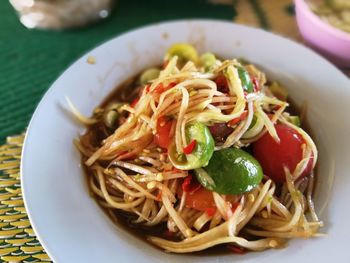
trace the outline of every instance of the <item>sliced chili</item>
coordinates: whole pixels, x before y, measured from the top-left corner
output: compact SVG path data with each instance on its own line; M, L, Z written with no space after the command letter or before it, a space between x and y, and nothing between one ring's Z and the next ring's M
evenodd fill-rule
M170 89L176 85L178 83L172 82L169 85L165 86L163 84L163 83L158 84L155 88L154 91L154 93L156 93L160 94L169 89Z
M146 94L150 92L151 85L146 85L145 88Z
M254 88L254 92L260 91L261 89L260 85L256 77L255 76L252 80L252 81Z
M162 191L159 190L157 196L156 197L157 201L161 201L162 197Z
M136 98L131 102L130 106L134 108L138 102L140 98Z
M239 117L235 118L230 121L229 122L229 126L232 126L243 120L247 117L248 113L247 111L244 111Z
M197 143L198 142L194 139L195 140L192 140L190 144L189 144L185 147L183 148L183 152L188 155L189 154L191 154L195 148L195 147Z
M243 254L245 253L245 249L234 245L228 245L227 248L232 252L238 254Z

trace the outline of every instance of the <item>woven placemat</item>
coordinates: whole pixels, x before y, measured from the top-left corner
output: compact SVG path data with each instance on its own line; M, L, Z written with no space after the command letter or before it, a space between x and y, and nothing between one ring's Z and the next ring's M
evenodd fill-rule
M22 197L20 179L20 165L22 146L24 134L18 136L8 137L5 145L0 146L0 227L0 260L7 262L37 262L50 261L50 259L37 239L28 219Z
M32 54L27 52L25 57L18 61L9 60L6 65L0 63L0 73L12 70L18 70L14 74L10 74L3 78L0 77L0 94L7 97L7 100L0 100L1 106L0 113L0 137L24 129L34 109L35 105L53 78L80 54L98 42L97 40L91 40L94 35L101 41L112 34L111 25L106 24L101 26L101 30L106 30L102 34L93 29L91 30L62 33L47 34L40 32L32 33L44 41L48 39L51 44L44 44L43 56L39 56L40 50L36 45L37 41L29 41ZM19 169L24 134L17 136L7 137L5 145L0 146L0 262L48 262L50 259L37 239L28 219L21 194ZM208 2L219 4L214 9L210 7L190 8L191 12L197 10L194 17L233 18L235 22L252 26L264 28L278 33L298 41L302 41L297 29L293 9L292 0L213 0ZM174 10L168 2L165 7L176 13L158 18L156 12L164 12L164 8L155 8L161 3L156 1L145 1L154 11L155 18L151 15L146 18L139 19L137 24L132 23L134 15L130 15L128 22L119 17L110 18L113 20L125 22L124 30L133 27L158 20L184 17L181 5ZM49 59L45 74L36 74L35 77L43 77L38 80L33 77L28 79L27 75L28 71L20 65L28 58L30 67L34 67L35 72L44 69L38 65ZM121 9L136 8L134 16L141 17L145 10L149 10L142 3L139 7L132 1L122 1ZM54 53L49 48L63 49L54 41L58 41L61 37L70 50L65 54L50 58ZM10 28L18 28L18 22L11 18L6 19ZM9 59L16 59L20 54L9 52ZM10 7L0 2L0 13L2 17L1 8ZM215 12L210 16L205 15L210 11ZM0 37L2 30L1 26L7 23L0 23ZM18 101L18 91L23 93ZM198 5L204 1L192 1ZM75 45L70 42L78 39ZM18 82L13 80L17 78L22 78ZM27 31L23 36L28 38ZM119 24L117 29L122 31ZM16 85L22 85L18 89ZM13 46L18 47L18 43ZM32 59L36 56L36 61ZM346 74L350 75L350 70ZM14 103L7 107L12 102Z

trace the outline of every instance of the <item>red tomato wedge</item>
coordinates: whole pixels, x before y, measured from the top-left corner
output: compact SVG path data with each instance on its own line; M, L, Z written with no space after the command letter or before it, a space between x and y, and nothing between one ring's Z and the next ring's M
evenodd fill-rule
M278 143L267 133L253 144L253 155L258 160L262 167L265 174L270 177L274 181L280 183L285 182L286 179L283 166L286 166L292 172L294 171L297 165L303 159L303 153L302 146L305 142L301 135L296 131L294 129L283 124L278 124L274 126L280 139L280 143ZM308 175L312 169L313 162L311 158L306 168L302 173L301 177Z
M202 187L198 181L190 175L183 180L182 186L182 191L187 193L185 204L186 208L192 208L201 211L206 212L209 216L213 216L216 211L216 205L213 196L213 192ZM240 203L236 202L235 203L236 197L232 195L226 195L226 201L231 202L231 209L233 213L239 204Z
M197 210L204 211L208 209L216 209L215 201L214 201L212 192L202 187L199 188L199 189L193 192L191 192L187 193L186 200L185 204L187 208L193 208Z
M163 148L167 149L170 144L171 140L170 134L173 122L174 121L170 119L165 116L163 116L159 118L157 122L157 133L155 134L154 141L157 145Z

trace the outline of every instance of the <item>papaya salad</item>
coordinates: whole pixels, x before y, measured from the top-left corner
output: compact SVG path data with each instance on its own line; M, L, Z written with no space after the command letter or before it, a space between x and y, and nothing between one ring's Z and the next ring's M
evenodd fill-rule
M279 84L266 79L265 74L255 66L239 59L221 59L210 53L199 54L193 46L179 42L168 49L162 66L147 69L143 73L128 81L101 105L95 109L91 118L81 115L71 103L73 113L88 126L85 134L74 141L81 154L87 173L89 187L93 196L114 220L126 222L133 229L141 229L146 239L159 248L175 253L188 253L219 247L238 253L284 247L288 239L321 236L318 229L323 226L315 211L312 196L315 179L314 171L318 156L318 152L312 138L301 128L302 116L298 116L289 106L286 90Z

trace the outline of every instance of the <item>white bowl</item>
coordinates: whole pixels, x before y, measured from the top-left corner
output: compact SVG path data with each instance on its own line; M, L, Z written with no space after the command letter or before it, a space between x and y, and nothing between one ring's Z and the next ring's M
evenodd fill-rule
M350 216L349 203L350 176L349 175L350 123L347 119L347 114L350 110L350 81L332 65L312 51L291 41L264 31L226 22L198 20L163 23L142 28L117 37L89 52L71 66L52 86L42 100L35 112L29 126L23 150L21 171L24 199L30 220L39 239L49 255L56 262L188 262L228 262L239 260L246 262L306 262L310 260L317 262L346 262L350 229L348 221ZM67 110L65 96L69 97L84 114L90 115L94 107L120 83L146 67L159 64L166 49L174 42L188 42L194 44L200 52L210 51L227 58L243 57L261 66L268 74L269 78L278 80L288 87L291 98L299 105L307 100L308 106L308 119L320 153L318 168L318 178L315 196L316 207L325 223L324 230L329 236L307 240L292 240L287 248L247 254L243 256L228 254L209 256L167 254L128 233L125 229L116 227L89 195L84 173L80 163L80 155L71 142L85 129L73 120ZM87 64L87 56L94 56L96 64Z

